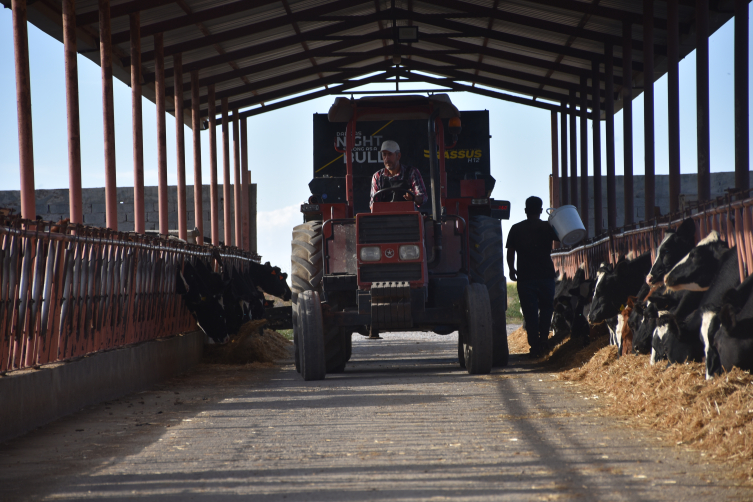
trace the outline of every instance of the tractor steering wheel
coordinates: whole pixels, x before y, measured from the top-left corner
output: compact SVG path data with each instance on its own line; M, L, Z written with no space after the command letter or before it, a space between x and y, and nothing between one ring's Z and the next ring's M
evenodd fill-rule
M413 196L413 200L415 203L415 196L411 190L403 187L388 187L377 191L374 195L375 201L379 195L386 193L398 193L405 194L409 193ZM394 200L392 201L386 201L389 202L395 202Z

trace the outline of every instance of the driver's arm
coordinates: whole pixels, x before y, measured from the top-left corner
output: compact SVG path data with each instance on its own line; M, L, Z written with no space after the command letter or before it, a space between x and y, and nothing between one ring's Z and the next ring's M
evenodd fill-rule
M410 177L411 187L413 198L415 202L416 206L421 206L426 198L426 189L420 173L416 167L411 170ZM410 197L406 194L406 199L410 201Z
M370 208L372 208L375 201L374 200L374 196L375 194L379 189L378 183L379 171L376 171L372 177L371 187L370 194Z

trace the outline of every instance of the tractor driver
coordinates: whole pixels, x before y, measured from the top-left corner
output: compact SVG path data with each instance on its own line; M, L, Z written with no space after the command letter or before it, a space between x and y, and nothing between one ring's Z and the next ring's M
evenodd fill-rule
M380 202L399 201L403 199L407 201L414 201L416 206L421 206L425 199L426 189L419 170L411 166L403 166L400 161L401 155L399 146L395 141L387 140L382 143L381 152L384 168L373 174L370 196L370 209L375 201ZM380 190L393 188L397 190L385 192L375 196Z

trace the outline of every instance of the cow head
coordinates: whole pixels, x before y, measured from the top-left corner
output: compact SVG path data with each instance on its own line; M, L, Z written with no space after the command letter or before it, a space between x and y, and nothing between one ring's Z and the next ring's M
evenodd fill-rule
M603 266L599 268L590 311L588 319L591 324L600 323L619 314L629 296L635 296L641 288L646 272L650 266L650 256L647 252L634 260L625 260L618 262L614 269L610 272L608 267Z
M673 332L679 332L679 327L675 318L666 311L659 312L659 317L656 322L656 327L652 335L651 348L650 364L654 365L658 362L667 358L666 349L665 344Z
M713 231L706 237L669 271L664 279L665 285L672 290L707 291L713 281L722 262L722 256L729 248L726 242L722 241L717 231Z
M676 231L668 231L664 239L657 250L656 258L649 273L646 278L647 283L652 285L661 284L665 275L695 246L695 225L692 219L685 219Z
M286 301L291 300L292 293L287 282L288 273L282 273L279 267L273 266L268 262L263 264L250 263L250 278L256 286L260 288L266 293Z

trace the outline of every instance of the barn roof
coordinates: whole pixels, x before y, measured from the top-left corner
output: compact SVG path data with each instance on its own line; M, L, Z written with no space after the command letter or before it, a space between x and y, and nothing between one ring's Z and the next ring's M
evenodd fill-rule
M191 71L198 70L202 116L207 114L207 85L215 84L217 104L226 97L231 109L240 109L246 117L325 95L342 94L370 82L388 82L394 86L394 79L438 84L449 90L464 90L551 110L581 90L581 77L592 78L592 61L599 62L600 99L604 99L605 47L614 47L614 90L617 97L622 87L623 26L628 24L633 56L634 97L640 93L645 71L643 64L643 0L365 0L111 0L111 25L115 76L130 86L130 14L140 13L143 94L154 102L155 59L153 34L163 33L166 74L167 110L174 110L172 95L174 91L173 55L181 54L184 74L184 120L190 125ZM78 51L99 64L98 0L77 0ZM28 20L58 40L62 40L61 2L57 0L29 0ZM667 36L666 2L654 2L654 80L666 72ZM680 58L695 49L695 0L679 0ZM708 20L711 34L733 16L733 0L712 0ZM394 42L399 37L411 37L410 27L418 27L418 41ZM622 108L618 96L614 110Z

